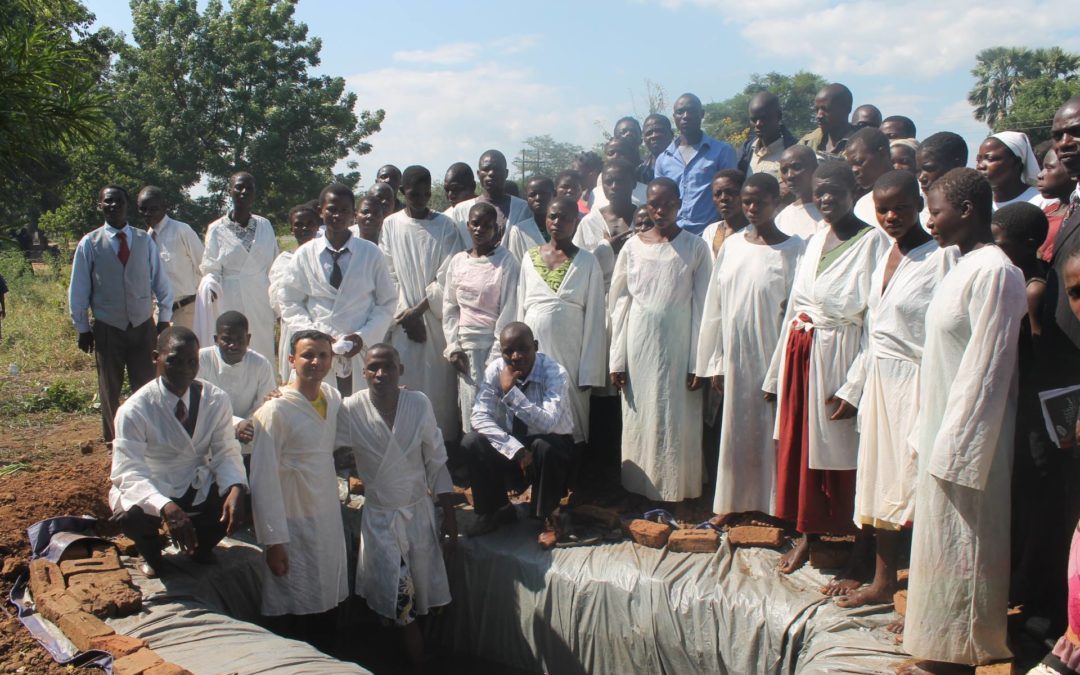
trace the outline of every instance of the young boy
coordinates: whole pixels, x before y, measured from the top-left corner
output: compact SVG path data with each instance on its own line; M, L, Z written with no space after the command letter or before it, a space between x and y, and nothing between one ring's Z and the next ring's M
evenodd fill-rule
M723 169L714 176L711 186L712 198L721 219L706 226L701 235L703 240L709 245L712 258L715 261L727 237L734 235L744 229L749 222L742 208L741 193L747 176L739 169Z
M533 215L526 201L509 193L505 190L508 174L507 158L500 151L492 149L484 152L478 162L477 171L481 192L480 196L457 203L453 208L451 217L457 224L462 250L469 247L468 214L473 204L483 202L491 204L496 209L499 231L498 240L519 262L527 249L544 241L533 219Z
M278 357L281 382L287 382L292 371L288 360L290 339L290 331L286 322L281 321L281 300L280 293L290 265L294 255L294 251L282 251L275 260L269 271L271 305L279 321ZM299 247L316 237L319 227L319 219L316 207L309 204L293 206L289 213L290 231Z
M335 339L335 359L334 376L329 383L343 391L351 391L354 384L362 384L353 372L360 369L358 357L366 346L383 340L390 325L397 296L386 258L376 245L352 235L354 195L347 186L335 183L324 188L320 197L320 210L327 228L325 237L312 240L297 249L290 273L281 291L283 319L292 330L315 329L326 333Z
M813 201L813 175L818 165L816 153L807 146L799 144L788 147L782 154L780 161L781 178L789 194L794 197L794 201L777 213L775 220L777 227L783 232L792 236L798 236L806 240L827 226Z
M582 193L582 178L580 173L572 169L567 169L556 175L555 182L555 196L566 196L570 197L576 201L580 201Z
M253 430L252 415L264 402L277 385L272 365L265 357L249 348L250 336L246 317L238 312L230 310L220 315L216 322L214 339L215 345L202 348L199 353L200 371L203 379L225 391L229 396L233 411L233 423L237 440L241 443L245 461L249 460Z
M858 188L859 197L854 208L855 215L861 220L874 227L878 224L874 202L873 188L878 178L893 169L888 138L878 129L873 127L858 129L850 138L843 154L852 169Z
M443 214L452 217L453 208L458 204L471 199L475 197L477 184L472 168L464 162L456 162L447 169L444 179L443 187L450 205Z
M443 438L458 441L458 413L456 403L456 375L444 356L446 345L442 328L442 281L440 273L448 259L462 249L457 227L453 220L428 208L431 192L431 175L425 167L411 166L405 169L402 180L402 193L405 199L405 208L384 221L380 245L390 264L390 273L398 289L398 301L389 340L398 352L405 369L402 380L406 387L425 393L431 401Z
M610 284L616 256L633 232L632 227L635 205L631 198L636 178L633 165L621 160L614 160L607 163L601 175L601 187L605 196L603 205L593 209L581 219L572 243L596 256L603 273L605 293Z
M515 319L517 312L517 288L519 276L519 264L496 240L496 211L489 203L473 204L469 214L469 229L473 244L470 250L456 253L447 266L442 312L442 327L446 343L445 355L458 374L458 400L464 433L472 431L470 419L477 388L488 362L498 356L497 337L503 328Z
M302 330L291 335L288 360L296 375L281 389L281 396L268 401L254 415L254 437L251 472L251 490L255 529L258 540L265 548L266 566L263 570L261 614L274 618L277 630L291 637L307 640L325 651L334 645L336 608L348 595L348 566L333 458L341 398L337 390L323 382L333 362L331 337L318 331Z
M922 142L916 154L917 177L925 199L928 195L930 187L949 170L967 165L968 149L965 140L957 134L945 131L933 134ZM928 229L929 213L927 204L920 215L922 226Z
M446 466L446 453L431 404L424 394L399 387L403 367L396 350L389 344L377 344L368 349L363 366L368 388L345 399L337 421L336 447L352 447L358 473L365 486L365 501L356 584L357 592L375 613L403 629L403 640L414 667L425 662L422 636L416 618L451 601L432 497L439 499L442 510L441 533L448 547L456 545L457 527L452 501L453 487Z
M388 217L397 211L397 203L396 194L393 189L388 183L382 182L376 182L368 191L366 196L373 197L378 200L382 208L383 219Z
M555 192L554 183L551 179L545 176L533 176L526 185L526 200L533 215L533 221L545 242L550 240L545 225L547 208L554 197Z

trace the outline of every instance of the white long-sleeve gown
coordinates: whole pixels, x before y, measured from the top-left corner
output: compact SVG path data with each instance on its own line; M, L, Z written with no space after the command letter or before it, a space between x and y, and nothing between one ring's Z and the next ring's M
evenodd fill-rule
M232 310L241 312L248 320L251 337L251 348L272 360L274 352L274 315L269 298L269 270L279 252L276 236L270 222L262 216L252 215L251 219L256 223L256 234L250 250L246 249L226 225L227 215L208 225L205 241L205 247L200 268L203 275L212 275L222 288L222 295L218 298L217 309L219 314Z
M703 239L683 231L673 241L649 244L634 236L624 245L615 266L609 298L612 329L609 370L626 373L627 384L623 391L622 484L626 489L654 500L675 501L700 496L702 483L702 456L701 447L703 400L701 391L692 392L687 389L687 375L695 370L699 328L711 271L711 255Z
M1005 641L1010 562L1009 537L1011 470L1018 382L1017 369L1019 327L1028 306L1023 275L996 246L985 246L962 256L938 287L926 314L926 337L920 387L921 405L915 433L919 463L904 648L917 658L965 664L979 664L1011 656Z
M390 273L398 289L397 313L415 306L427 298L430 308L422 315L427 334L424 343L410 340L400 325L391 325L390 341L400 354L405 370L401 380L402 385L425 393L431 401L443 436L452 440L457 439L460 426L458 419L456 372L445 358L446 341L442 326L443 288L446 266L452 256L462 250L457 227L452 220L440 213L431 213L427 220L410 218L405 211L400 211L385 219L380 239L380 247L388 257Z
M574 442L587 442L589 435L590 391L580 391L581 386L602 387L606 382L606 353L607 347L606 310L603 273L596 257L580 248L570 264L557 292L553 291L534 266L531 253L526 253L521 264L521 274L518 286L518 304L520 320L530 326L543 352L563 366L570 378L569 396L574 419Z
M796 236L774 246L754 244L747 241L745 231L728 238L718 252L704 309L698 346L696 374L701 377L724 376L721 435L713 511L720 514L750 511L771 512L775 503L776 481L776 450L774 438L775 404L764 400L760 389L780 336L786 304L799 260L805 248L805 242Z
M287 575L276 577L262 564L262 614L269 616L288 614L315 614L333 609L348 596L348 572L346 550L333 456L341 397L335 389L324 382L320 387L327 404L326 419L321 417L310 401L294 388L284 388L280 397L270 400L256 412L251 471L251 487L254 522L258 540L262 545L285 544L289 562Z

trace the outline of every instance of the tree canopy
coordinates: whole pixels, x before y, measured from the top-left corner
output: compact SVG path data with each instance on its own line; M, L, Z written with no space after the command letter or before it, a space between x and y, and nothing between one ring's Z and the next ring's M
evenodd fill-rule
M748 105L751 98L760 91L770 91L780 99L784 117L784 124L797 138L812 130L816 125L813 108L814 96L828 81L812 72L800 71L792 75L771 72L764 75L754 74L741 92L723 101L706 104L703 126L708 135L728 142L737 147L748 138L750 131Z
M525 147L520 155L515 156L511 160L515 170L511 172L510 178L517 180L534 176L545 176L553 178L560 172L570 167L571 163L585 148L575 144L556 141L549 135L528 137L523 143Z
M1048 138L1049 121L1064 98L1051 101L1044 97L1071 90L1075 92L1075 84L1080 68L1080 56L1066 52L1058 47L1031 49L1020 47L992 47L977 53L975 66L971 71L976 81L968 95L968 101L974 108L974 117L996 131L1009 129L1040 132L1038 127L1047 126L1046 133L1035 133L1042 138Z

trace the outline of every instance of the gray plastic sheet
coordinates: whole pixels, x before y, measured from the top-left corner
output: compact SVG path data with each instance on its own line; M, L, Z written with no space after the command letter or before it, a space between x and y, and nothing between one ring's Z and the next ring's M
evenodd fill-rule
M725 540L715 554L674 553L642 547L629 542L543 551L536 545L536 521L521 522L478 539L463 539L449 568L453 601L438 631L443 645L532 672L565 673L881 673L907 658L885 626L897 618L889 606L844 610L817 591L829 578L808 566L788 577L774 571L780 553L766 549L730 549ZM460 512L461 528L467 532L472 513Z

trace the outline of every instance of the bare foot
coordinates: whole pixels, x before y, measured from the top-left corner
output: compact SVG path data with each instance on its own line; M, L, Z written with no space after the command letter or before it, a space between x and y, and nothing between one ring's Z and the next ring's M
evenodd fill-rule
M830 597L843 596L850 592L854 591L860 587L861 583L859 580L850 578L842 578L838 576L829 581L829 582L818 590L823 594Z
M889 632L898 636L903 634L905 626L905 618L902 614L897 620L887 625L885 629Z
M801 536L796 541L794 547L782 555L778 565L779 572L783 574L790 574L796 571L805 565L809 558L809 542L807 536Z
M731 513L724 513L722 514L718 514L709 519L709 523L717 527L722 527L726 525L732 524L737 514Z
M897 670L898 675L968 675L975 672L975 667L943 662L923 660L919 660L912 662L907 662L901 665Z
M836 598L836 604L841 607L846 608L853 608L865 605L888 604L892 604L894 593L892 589L870 585L851 590Z

